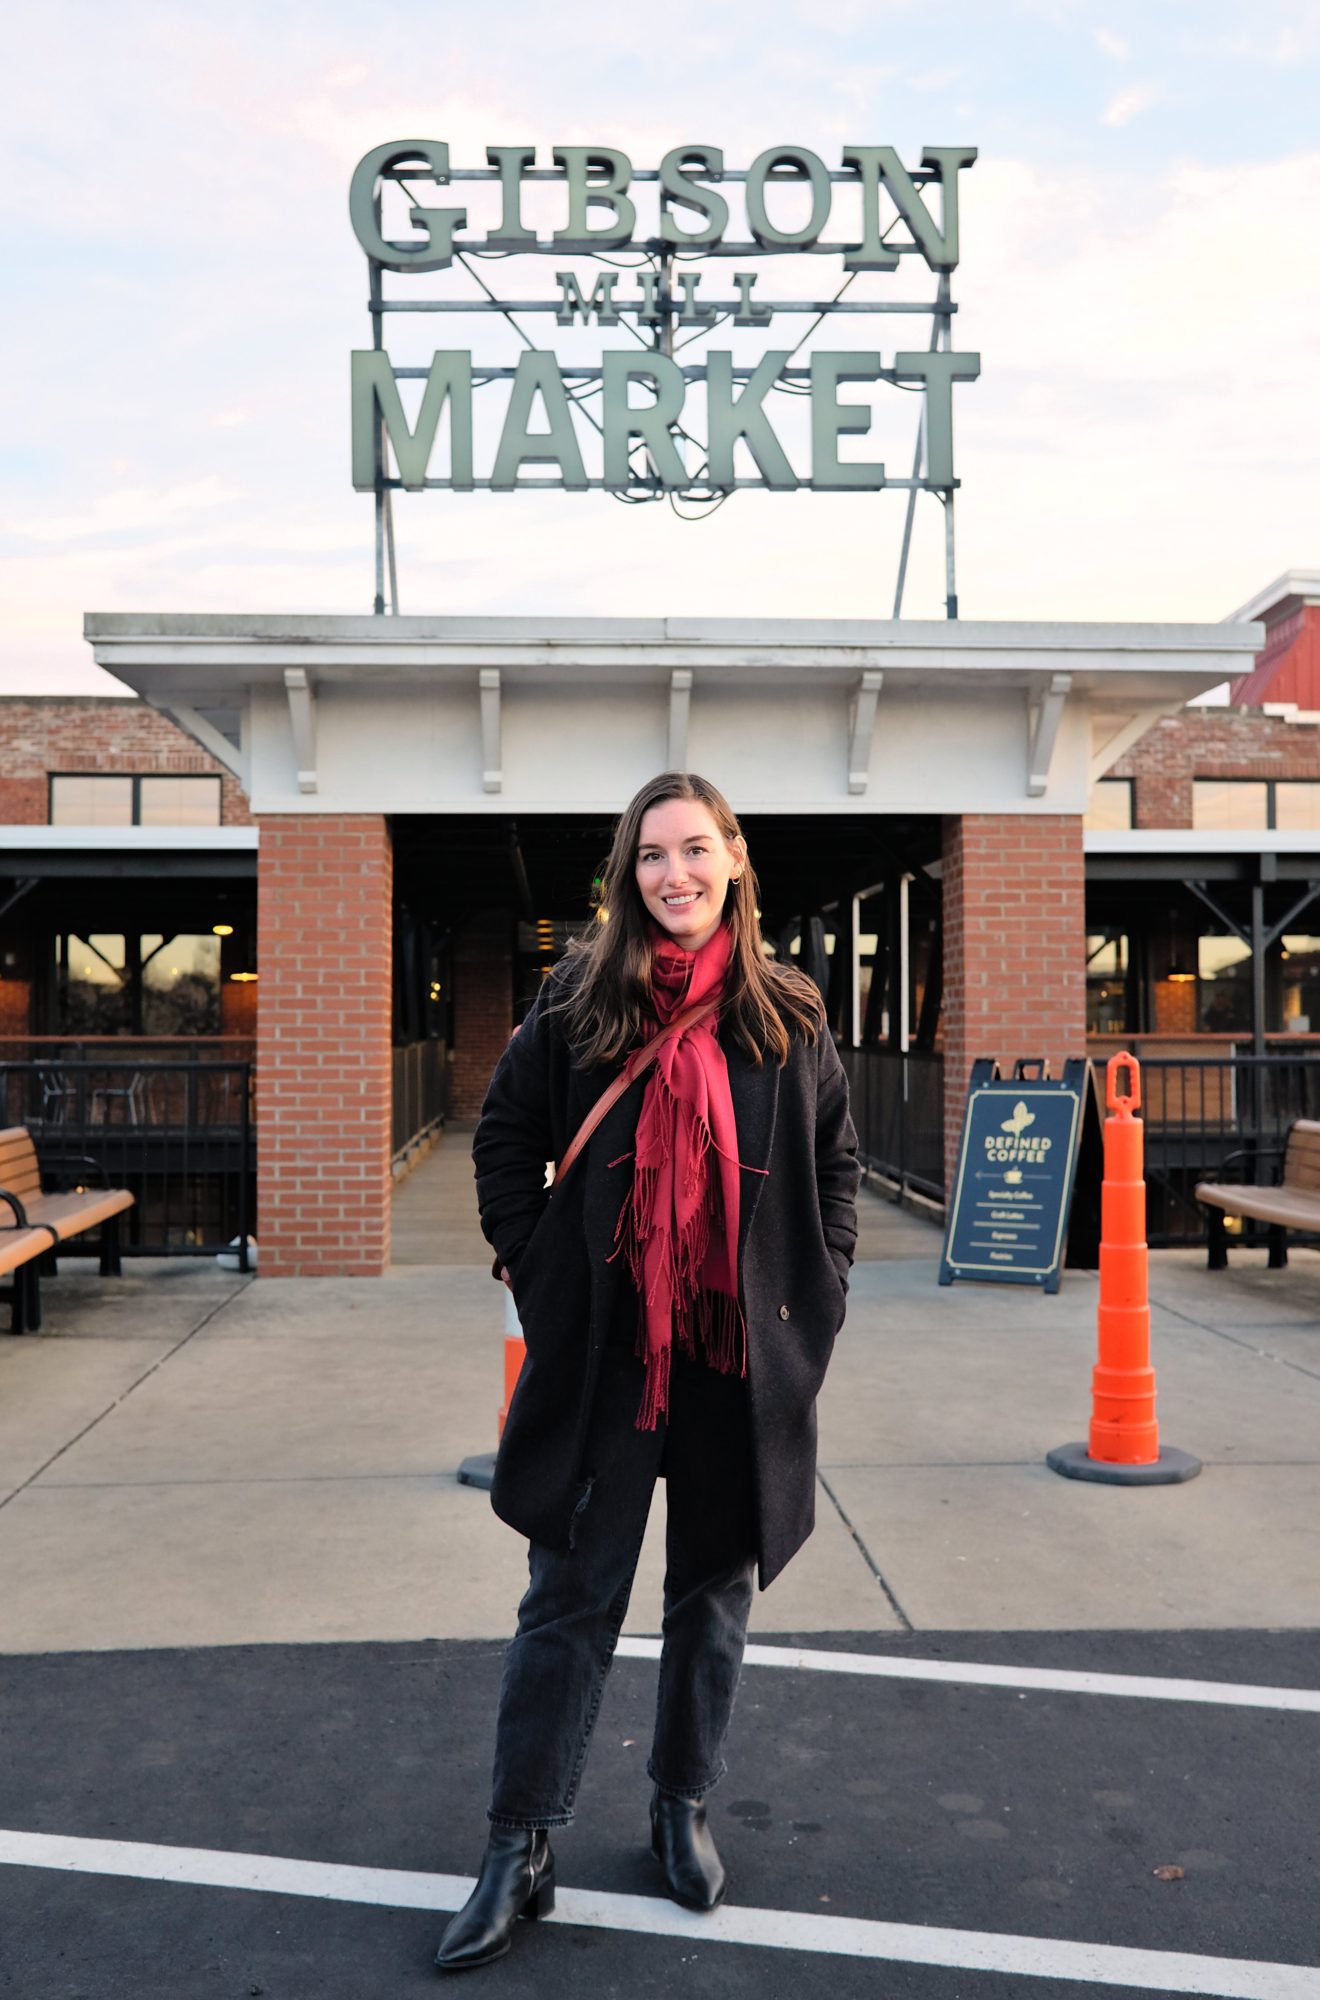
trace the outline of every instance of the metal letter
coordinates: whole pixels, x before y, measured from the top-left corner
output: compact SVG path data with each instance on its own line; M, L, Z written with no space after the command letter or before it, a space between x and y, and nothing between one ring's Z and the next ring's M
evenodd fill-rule
M576 275L571 272L556 272L555 277L561 288L561 303L556 315L557 324L569 326L580 313L584 325L588 324L592 313L596 314L600 325L619 323L619 312L613 301L613 293L620 274L616 272L603 273L597 278L589 298L584 298Z
M352 351L352 456L354 489L374 491L376 422L379 411L404 487L413 491L423 487L445 400L450 402L450 457L452 486L459 490L472 490L473 474L471 356L468 350L435 351L414 431L408 425L389 356L381 350Z
M714 307L699 305L694 297L701 280L701 273L683 272L676 274L681 295L679 324L710 324L716 316Z
M493 146L486 149L487 163L499 169L503 208L499 228L488 233L488 245L509 249L530 247L536 244L536 233L524 225L521 216L521 195L523 172L535 163L535 148L528 146Z
M670 427L681 415L685 396L685 382L680 367L669 357L657 354L645 357L620 350L606 351L602 357L603 377L604 484L607 489L627 489L635 480L629 466L629 446L633 436L641 437L660 481L664 487L684 487L689 477ZM639 407L629 403L629 384L634 379L646 379L656 390L656 403Z
M745 191L748 220L752 235L763 245L809 245L819 237L829 218L831 203L831 186L827 170L816 154L803 148L781 146L768 149L760 154L748 170ZM779 229L769 220L765 204L765 184L780 165L797 169L790 175L780 175L781 179L805 179L810 182L812 193L812 213L806 225L795 233Z
M529 350L520 356L491 479L492 490L511 490L516 486L518 471L523 463L558 463L566 490L586 490L588 480L573 426L571 411L555 355L543 350ZM548 432L530 434L527 427L534 399L539 393L550 425Z
M625 192L630 183L632 168L628 156L612 148L568 146L553 148L553 161L565 169L569 198L568 219L564 228L554 233L553 242L565 248L593 251L626 245L630 241L636 221L635 207ZM591 228L589 213L591 203L606 205L613 212L611 221L597 228ZM604 178L589 180L593 171Z
M840 434L869 432L872 424L869 407L838 404L837 385L842 381L868 381L880 378L882 356L874 352L820 351L811 356L812 489L819 490L879 490L885 483L884 465L876 462L841 463L837 454Z
M712 485L731 486L735 477L734 448L737 439L743 438L767 486L776 490L792 490L800 484L761 404L790 357L790 350L768 350L757 365L740 396L733 396L732 351L714 350L708 354L707 391L709 475Z
M453 232L467 223L467 210L411 207L410 220L427 233L427 244L414 251L393 248L384 238L379 227L378 186L380 176L390 168L411 161L422 161L436 181L446 185L449 175L449 148L444 142L419 140L388 142L369 151L355 169L350 186L350 218L355 235L368 256L389 269L400 271L431 271L449 267L453 257Z
M729 219L728 204L724 197L692 180L683 169L691 165L714 180L723 177L723 151L715 147L698 145L673 148L663 156L659 172L660 188L660 234L662 242L675 245L712 245L721 241ZM681 230L670 208L671 201L707 217L704 226L696 230Z
M772 310L769 306L753 304L749 295L757 280L757 273L740 272L733 274L733 280L738 292L738 308L734 318L734 325L757 325L769 321L772 316Z
M925 404L926 478L937 487L950 488L954 485L952 439L952 383L956 380L975 380L981 371L979 353L939 350L898 352L895 357L895 374L899 381L925 380L926 385Z
M890 146L845 147L841 163L857 168L862 182L863 242L843 260L847 269L894 270L898 256L879 241L878 186L884 183L930 269L941 272L953 271L959 262L958 171L977 160L976 147L931 147L923 150L922 165L936 168L941 188L941 224L938 228L896 151Z
M639 270L637 275L641 294L641 301L638 308L637 316L640 321L655 323L661 317L656 300L656 290L660 274L653 270Z

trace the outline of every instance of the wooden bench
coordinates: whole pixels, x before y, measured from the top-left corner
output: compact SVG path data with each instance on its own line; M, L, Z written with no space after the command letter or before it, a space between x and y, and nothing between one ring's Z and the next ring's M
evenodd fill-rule
M1238 1185L1230 1181L1197 1184L1195 1198L1209 1209L1209 1269L1222 1269L1227 1267L1227 1238L1224 1226L1225 1213L1265 1222L1268 1226L1268 1268L1285 1268L1287 1263L1286 1230L1320 1232L1320 1122L1298 1119L1289 1127L1283 1147L1254 1148L1254 1158L1277 1156L1282 1149L1283 1161L1279 1184L1267 1187ZM1252 1155L1242 1152L1231 1155L1223 1164L1223 1170Z
M103 1165L85 1156L65 1163L66 1169L89 1169L103 1185L70 1191L46 1191L35 1145L25 1126L0 1129L0 1203L9 1209L13 1221L0 1227L0 1274L14 1273L11 1297L11 1332L39 1331L41 1319L37 1260L46 1258L53 1269L60 1244L92 1228L100 1228L100 1275L122 1275L118 1217L136 1201L128 1189L108 1187Z

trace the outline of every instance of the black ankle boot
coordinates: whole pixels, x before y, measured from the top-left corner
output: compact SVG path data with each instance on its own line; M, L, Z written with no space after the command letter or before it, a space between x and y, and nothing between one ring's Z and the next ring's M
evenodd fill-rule
M723 1898L726 1886L725 1872L708 1826L704 1803L676 1797L657 1788L651 1801L652 1852L662 1865L671 1897L682 1905L699 1910L712 1910Z
M493 1961L510 1950L514 1923L520 1915L533 1919L550 1914L554 1907L554 1861L545 1829L492 1828L475 1889L462 1909L450 1921L434 1963L443 1970L467 1969Z

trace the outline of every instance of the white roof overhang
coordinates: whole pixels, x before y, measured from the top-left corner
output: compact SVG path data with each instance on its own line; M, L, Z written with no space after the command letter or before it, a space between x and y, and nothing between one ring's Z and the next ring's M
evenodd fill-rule
M1159 717L1249 668L1265 637L1260 624L1073 624L1052 622L267 616L90 613L84 626L98 664L174 720L239 775L255 812L615 811L644 779L675 764L705 772L746 812L1081 812L1093 781Z

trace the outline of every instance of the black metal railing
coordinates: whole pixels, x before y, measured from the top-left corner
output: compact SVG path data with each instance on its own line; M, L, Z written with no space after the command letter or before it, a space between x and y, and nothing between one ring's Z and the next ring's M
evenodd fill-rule
M943 1124L944 1113L943 1060L939 1053L905 1053L868 1045L860 1047L841 1046L840 1053L849 1082L851 1108L859 1139L859 1155L865 1167L904 1190L911 1189L939 1202L944 1199Z
M446 1044L435 1039L394 1047L392 1051L392 1157L396 1162L408 1154L443 1123L446 1079Z
M1168 1057L1141 1059L1147 1200L1147 1237L1153 1248L1204 1242L1208 1223L1194 1193L1197 1182L1225 1178L1248 1184L1270 1184L1278 1175L1287 1128L1296 1118L1320 1118L1320 1056L1234 1055L1211 1058ZM1245 1224L1245 1241L1264 1240L1264 1228Z
M0 1059L0 1127L25 1126L33 1138L44 1177L61 1186L72 1185L89 1159L97 1162L110 1185L129 1188L136 1204L121 1217L121 1244L125 1256L210 1255L238 1239L241 1268L246 1268L246 1238L256 1232L256 1149L253 1062L238 1060L71 1059L53 1054L30 1060ZM60 1255L94 1254L75 1239L61 1246Z

